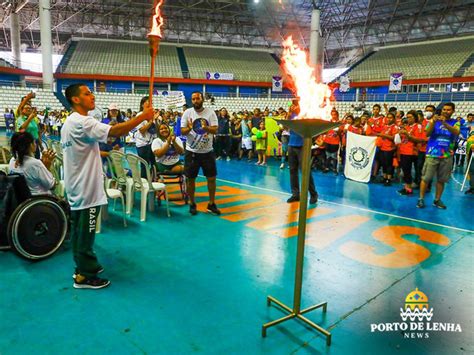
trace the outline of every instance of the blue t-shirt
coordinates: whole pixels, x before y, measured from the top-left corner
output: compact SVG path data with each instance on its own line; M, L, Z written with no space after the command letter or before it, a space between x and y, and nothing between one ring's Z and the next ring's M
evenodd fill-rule
M468 120L462 119L460 121L460 135L459 137L460 139L462 135L463 140L464 139L468 139L467 138L469 134L470 128L469 122L466 121Z
M174 128L174 132L175 136L180 138L182 142L186 143L186 136L182 135L181 132L181 116L178 116L176 120L175 126Z
M457 136L448 131L448 129L443 125L441 121L437 121L428 141L427 146L426 157L443 158L448 158L454 155L454 146ZM450 119L445 122L453 127L455 126L459 127L459 122L455 119ZM427 128L428 128L431 123L428 123Z
M226 117L223 118L219 116L218 119L218 130L217 134L220 135L229 135L229 131L230 127L229 124L230 122L228 118Z
M104 151L108 151L112 150L115 145L119 145L119 146L121 149L124 145L123 141L119 138L121 137L115 137L115 139L113 141L111 136L107 141L107 143L99 143L100 148L101 146L100 150ZM111 120L109 117L107 117L102 120L102 123L107 124L109 124ZM120 123L124 122L123 120L119 119L118 118L117 122ZM110 146L110 149L106 148L106 146Z
M303 137L292 130L290 130L290 136L288 146L293 147L302 147L304 142ZM291 114L290 118L291 120L295 118L296 116L296 114Z

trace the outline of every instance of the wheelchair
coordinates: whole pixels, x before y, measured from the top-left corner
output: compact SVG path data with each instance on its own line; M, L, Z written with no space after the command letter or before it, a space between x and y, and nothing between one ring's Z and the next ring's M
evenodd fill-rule
M69 206L66 201L61 200L54 196L46 195L32 196L23 175L14 174L8 176L0 172L0 250L11 250L21 257L31 261L36 261L44 259L52 255L60 248L66 237L69 229L70 211Z

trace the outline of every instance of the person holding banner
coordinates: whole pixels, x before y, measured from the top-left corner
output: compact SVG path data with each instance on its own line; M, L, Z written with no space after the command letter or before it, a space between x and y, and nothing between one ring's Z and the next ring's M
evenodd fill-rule
M368 123L369 128L367 134L368 135L376 136L381 133L383 128L385 124L385 117L381 113L381 106L378 104L374 104L372 110L373 116L369 118ZM372 174L371 181L376 182L379 169L381 165L381 153L380 148L381 147L377 146L375 155L374 162L372 169Z
M428 185L436 174L437 180L435 197L433 205L438 208L443 209L447 208L441 200L442 195L445 183L448 182L451 176L451 169L453 164L454 146L455 141L460 131L459 123L454 119L451 118L455 111L455 104L450 102L443 105L441 116L434 115L426 128L426 133L428 137L427 150L425 163L423 168L419 199L417 205L418 208L425 208L424 196Z

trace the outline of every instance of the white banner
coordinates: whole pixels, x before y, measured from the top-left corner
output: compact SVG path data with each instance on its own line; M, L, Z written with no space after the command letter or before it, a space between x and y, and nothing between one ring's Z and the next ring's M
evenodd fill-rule
M186 100L183 91L163 91L161 94L164 98L165 109L168 110L177 108L181 108L182 106L186 104Z
M403 74L401 73L392 73L390 76L389 92L390 91L400 91L402 90L402 86Z
M211 72L206 72L206 79L209 80L234 80L234 76L233 73L229 73Z
M344 173L346 177L352 180L366 183L370 181L372 166L375 155L376 147L375 142L377 137L362 136L351 132L347 132L346 159Z
M273 76L272 79L272 91L277 92L282 92L283 86L283 80L281 76Z
M340 84L339 88L339 92L348 92L350 89L350 78L346 75L339 77L339 84Z

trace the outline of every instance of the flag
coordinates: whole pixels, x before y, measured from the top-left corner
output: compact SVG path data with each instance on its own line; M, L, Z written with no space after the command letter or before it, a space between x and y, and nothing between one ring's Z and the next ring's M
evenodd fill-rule
M350 78L346 75L339 77L339 85L340 83L339 90L341 92L348 92L350 89Z
M376 147L375 143L377 137L364 136L352 133L353 132L347 132L346 159L344 173L346 177L352 180L366 183L370 180L373 161L375 156Z
M389 92L390 91L401 91L402 87L403 74L401 73L392 73L390 76Z
M273 76L272 79L272 91L277 92L282 92L283 86L283 81L281 76Z

